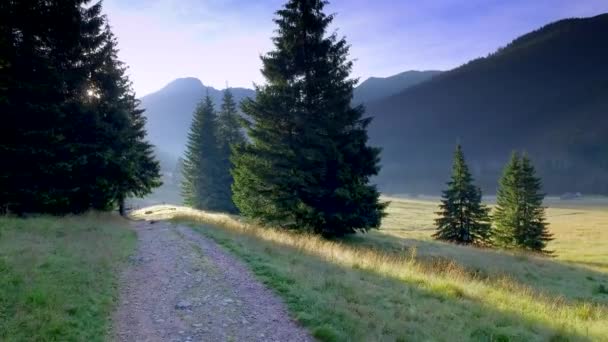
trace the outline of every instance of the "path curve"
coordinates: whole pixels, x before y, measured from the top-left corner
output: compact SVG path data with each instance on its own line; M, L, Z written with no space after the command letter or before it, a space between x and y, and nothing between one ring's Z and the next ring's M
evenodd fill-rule
M164 222L149 223L143 220L133 223L139 239L137 251L121 278L121 292L119 306L114 318L114 340L119 341L296 341L313 341L306 331L290 319L285 307L279 298L256 279L243 263L219 247L216 243L184 226L177 226Z

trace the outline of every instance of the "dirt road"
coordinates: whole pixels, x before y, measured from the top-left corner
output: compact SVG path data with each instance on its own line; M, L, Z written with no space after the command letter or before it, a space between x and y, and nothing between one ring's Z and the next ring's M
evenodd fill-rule
M163 222L153 224L142 221L134 223L139 239L138 250L122 277L120 303L114 318L114 340L119 341L313 341L311 337L289 317L283 303L269 290L262 285L241 262L220 248L217 244L186 227Z

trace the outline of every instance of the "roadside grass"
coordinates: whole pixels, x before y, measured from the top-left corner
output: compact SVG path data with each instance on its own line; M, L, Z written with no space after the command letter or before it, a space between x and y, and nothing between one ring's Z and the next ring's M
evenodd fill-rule
M563 285L556 274L554 288L543 286L541 282L519 282L520 275L508 272L520 272L528 266L532 270L548 268L547 272L559 272L571 266L556 260L527 255L454 246L456 250L465 249L471 256L453 260L449 253L444 256L440 245L435 257L418 252L426 247L398 249L399 238L384 235L377 239L371 235L363 235L361 239L370 239L365 243L347 240L327 241L317 237L246 225L227 215L202 213L191 209L164 206L142 210L135 214L141 218L172 219L192 225L199 232L213 239L244 260L258 277L283 297L294 317L321 341L370 341L375 340L398 341L421 340L462 341L520 341L605 340L608 335L608 309L601 285L605 274L583 267L574 270L584 276ZM523 264L522 268L515 267L503 272L493 273L492 262L502 259ZM465 263L470 257L486 261L486 267L479 269ZM580 288L573 286L577 281L586 285ZM395 239L396 246L382 239ZM572 292L565 295L559 293L564 289Z
M601 294L601 288L608 286L608 206L601 207L597 205L585 207L580 205L573 208L563 208L548 207L547 214L550 230L555 239L549 243L548 249L554 251L554 257L539 256L529 253L480 249L439 242L432 239L431 235L434 231L434 221L437 202L428 201L390 198L391 203L386 217L380 230L351 237L347 241L352 244L369 248L379 248L386 252L398 253L415 253L419 262L431 264L452 261L472 272L484 275L494 282L500 282L504 278L541 291L570 300L608 304L608 296Z
M0 216L0 341L106 341L109 332L111 315L117 294L117 267L128 258L136 243L135 233L127 228L127 221L111 215L91 213L87 215L61 218L43 216L25 219Z

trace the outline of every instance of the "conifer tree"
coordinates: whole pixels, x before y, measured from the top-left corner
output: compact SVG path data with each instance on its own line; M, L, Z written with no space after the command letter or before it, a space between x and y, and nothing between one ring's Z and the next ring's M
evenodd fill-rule
M101 2L90 4L88 0L43 1L33 0L20 2L2 2L0 26L0 61L7 61L0 70L0 80L8 86L0 86L0 111L6 131L0 132L0 158L7 167L0 169L0 208L12 212L78 213L90 209L110 209L128 195L143 195L158 183L158 170L152 157L144 152L146 144L141 112L135 113L136 103L122 65L116 56L116 42L102 13Z
M334 17L323 12L327 0L289 0L278 13L274 21L278 26L277 34L273 39L275 49L262 57L265 85L256 87L256 99L243 101L242 110L252 119L247 129L251 143L239 149L235 158L233 197L242 214L262 223L293 229L304 230L320 234L338 236L379 227L385 206L379 202L379 192L370 183L370 177L379 172L379 149L368 146L367 127L372 119L363 117L364 107L351 107L353 91L356 80L348 78L353 64L348 59L349 45L335 34L327 34L327 30Z
M118 60L117 40L106 23L103 36L103 46L92 57L91 67L95 70L91 75L88 85L89 91L88 102L98 114L97 129L90 133L98 158L88 158L86 174L91 178L87 183L89 188L87 192L91 197L91 207L98 209L108 209L118 205L120 214L124 214L124 202L127 197L141 197L151 192L153 188L160 186L160 166L154 155L153 146L145 140L146 136L144 110L138 108L139 102L132 91L131 84L126 75L126 68L122 62Z
M482 196L479 188L473 185L473 178L468 169L461 146L458 144L455 154L451 180L447 183L449 188L443 192L443 197L440 206L440 210L437 214L441 216L436 219L437 230L433 237L437 239L464 244L485 244L489 241L490 229L489 217L488 215L489 211L487 207L481 203Z
M195 110L188 138L187 149L184 158L183 166L182 193L185 204L197 209L217 211L222 209L219 205L220 187L218 184L219 164L220 160L217 142L217 119L212 98L207 94L203 100L198 104Z
M524 155L520 157L517 153L513 153L511 159L507 165L500 181L495 212L493 216L495 225L493 236L498 245L505 247L514 247L548 253L545 249L547 243L553 239L548 230L543 205L544 195L541 191L542 185L528 156Z
M89 74L90 61L85 57L100 48L101 23L97 22L101 9L100 3L85 7L88 2L80 0L50 1L31 0L20 2L2 2L1 41L8 42L8 48L0 51L7 63L1 72L7 81L7 87L1 90L7 100L1 111L3 126L2 139L0 143L0 157L3 162L0 179L0 185L8 194L1 205L8 211L17 213L34 212L67 213L84 211L89 208L89 200L79 198L86 196L82 181L82 168L94 151L89 143L86 128L78 125L82 122L94 127L95 117L83 106Z
M220 188L218 196L219 200L218 206L224 211L231 213L239 212L232 199L232 191L233 177L231 173L233 166L231 159L233 149L244 144L245 140L244 136L241 130L240 119L237 109L237 105L231 91L228 87L224 92L221 108L218 117L218 128L217 140L220 158L217 183L218 181Z
M521 161L518 154L514 152L504 169L503 174L499 182L499 187L497 193L497 202L493 214L494 228L492 234L495 245L502 247L513 247L517 245L517 236L519 231L521 231L521 218L522 214L520 211L521 194L519 189L521 188Z

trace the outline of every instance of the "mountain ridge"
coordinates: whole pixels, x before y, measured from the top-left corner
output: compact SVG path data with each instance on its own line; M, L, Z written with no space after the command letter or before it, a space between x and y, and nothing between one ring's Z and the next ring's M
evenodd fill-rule
M566 19L550 24L516 39L487 57L478 58L392 96L368 104L369 113L375 117L369 130L372 142L384 148L383 161L385 165L379 180L383 187L394 191L437 192L448 175L452 151L457 141L464 144L465 152L476 170L475 174L485 190L493 192L503 164L513 149L526 150L535 160L549 193L558 193L572 190L608 193L608 175L601 155L608 144L608 71L608 48L596 38L608 36L608 14L585 19Z
M141 107L146 109L147 125L150 140L160 150L164 150L164 155L171 154L177 157L182 154L186 143L186 136L191 122L192 114L198 102L208 93L218 109L221 103L223 89L218 89L206 85L197 77L182 77L173 80L158 90L141 97ZM371 77L356 88L353 102L357 102L356 94L364 99L370 96L377 98L379 89L388 94L393 94L410 86L425 81L439 72L435 71L408 71L391 76L382 78L378 77ZM248 97L254 97L256 92L252 89L235 87L231 89L237 103Z

